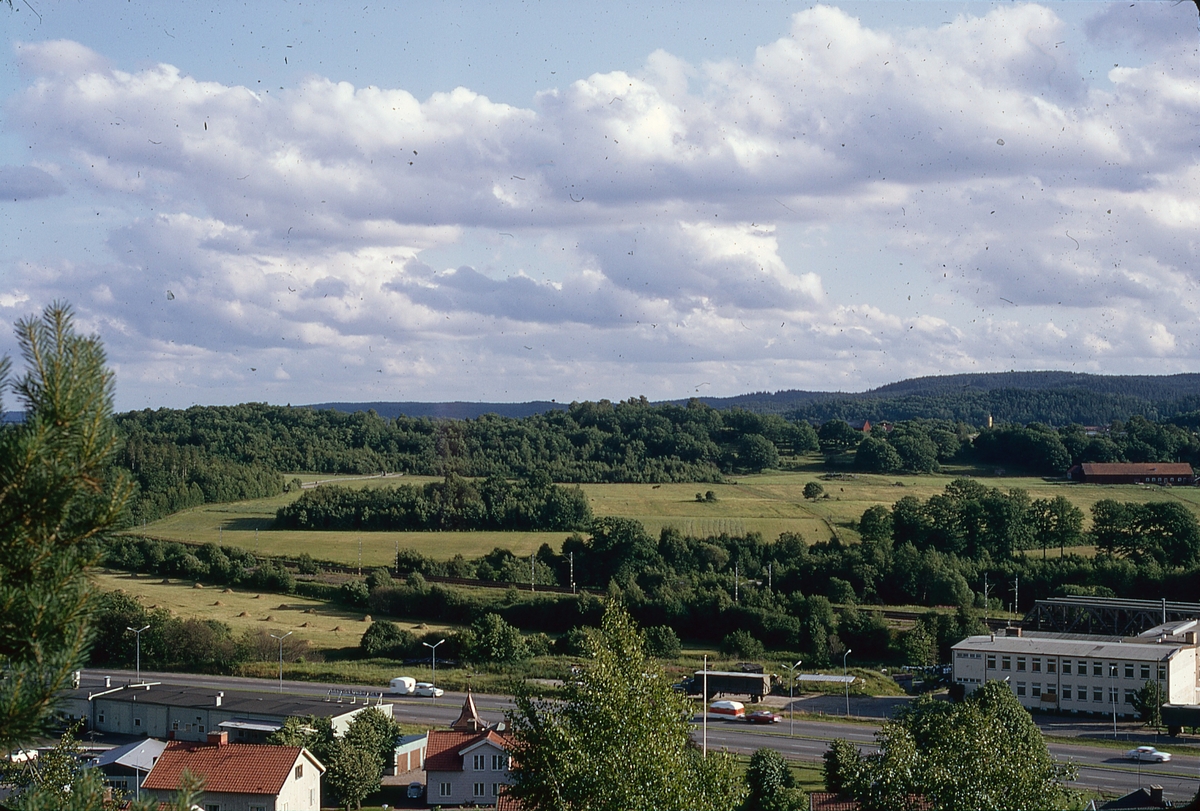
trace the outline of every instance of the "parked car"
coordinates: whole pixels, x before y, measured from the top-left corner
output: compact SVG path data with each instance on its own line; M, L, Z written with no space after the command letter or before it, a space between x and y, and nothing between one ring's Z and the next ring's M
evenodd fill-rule
M413 695L416 685L416 680L411 677L398 677L390 680L390 693L397 695Z
M782 719L782 715L766 710L759 710L751 713L746 716L747 720L751 723L760 724L767 724L780 723Z
M420 682L415 684L414 695L424 697L439 697L445 693L441 688L437 688L430 683Z
M1125 758L1131 760L1149 762L1167 762L1172 759L1172 755L1167 752L1158 751L1154 746L1140 746L1125 753Z
M407 789L407 798L412 799L419 799L424 795L425 787L420 781L415 781L410 783Z

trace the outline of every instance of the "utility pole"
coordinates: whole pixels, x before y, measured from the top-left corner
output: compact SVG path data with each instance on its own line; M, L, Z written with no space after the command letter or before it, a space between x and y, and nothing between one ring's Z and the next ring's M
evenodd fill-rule
M985 572L983 577L984 583L983 589L984 603L984 621L986 627L988 620L989 601L990 585L988 581L987 573Z
M358 576L362 577L361 576L362 560L362 543L361 536L358 540Z
M270 636L279 641L279 692L283 693L282 682L282 650L283 640L294 632L290 631L280 636L271 633Z
M773 561L768 563L768 590L773 592Z
M576 592L576 588L574 574L574 566L573 551L569 553L570 569L570 583L573 595Z
M531 593L535 592L535 574L536 552L531 554Z
M793 693L796 677L795 670L799 668L803 660L799 660L793 665L784 665L789 671L789 714L790 720L789 737L794 736L794 706Z
M255 529L255 536L256 558L259 554L259 531L257 527Z
M1019 575L1015 575L1014 580L1014 590L1013 613L1019 613Z
M395 549L394 566L397 578L399 577L399 550L398 537L395 540Z
M136 641L136 663L137 681L140 685L142 681L140 670L140 634L151 626L148 624L139 629L135 629L131 627L127 627L127 631L135 633Z
M702 714L702 755L706 760L707 754L707 739L708 703L707 654L705 654L703 661L703 672L702 689L703 693Z
M735 562L735 592L734 597L735 605L739 600L738 594L739 576L739 569L738 564L739 563Z

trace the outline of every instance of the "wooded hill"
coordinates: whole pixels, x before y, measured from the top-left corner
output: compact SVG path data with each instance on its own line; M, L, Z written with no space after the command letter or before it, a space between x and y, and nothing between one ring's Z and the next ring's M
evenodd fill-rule
M983 427L990 415L995 422L1102 425L1140 415L1156 421L1200 410L1200 375L1098 375L1051 371L1034 371L929 376L900 381L863 392L831 392L796 390L751 393L729 397L702 397L697 400L717 410L738 409L819 423L832 419L886 421L914 419L943 419ZM551 401L515 403L419 403L413 402L331 403L309 406L315 409L332 409L345 412L373 410L385 417L397 416L472 419L488 413L518 418L553 410L566 410L569 406ZM683 407L689 400L666 401Z

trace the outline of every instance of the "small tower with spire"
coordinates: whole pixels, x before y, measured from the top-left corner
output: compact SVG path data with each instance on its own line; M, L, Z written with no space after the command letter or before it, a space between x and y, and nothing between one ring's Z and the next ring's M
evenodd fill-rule
M490 727L480 716L477 710L472 694L468 689L464 703L458 719L451 724L450 729L461 732L482 732Z

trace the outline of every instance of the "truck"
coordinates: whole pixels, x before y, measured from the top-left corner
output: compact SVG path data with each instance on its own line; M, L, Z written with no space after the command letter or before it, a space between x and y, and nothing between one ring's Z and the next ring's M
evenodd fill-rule
M1200 727L1200 705L1185 705L1165 704L1161 706L1162 722L1168 729L1168 733L1172 738L1181 734L1184 727L1195 728Z
M707 702L717 695L741 695L748 696L752 702L758 703L763 696L769 694L772 688L772 676L765 673L722 671L703 671L696 671L692 677L677 684L676 688L688 695L699 695L705 691L705 677L707 677L707 693L704 697Z

